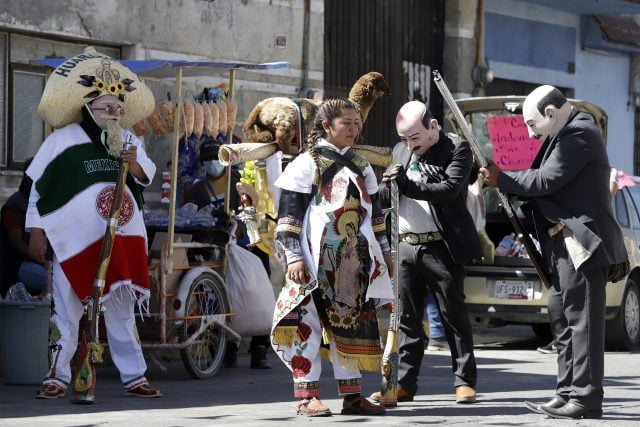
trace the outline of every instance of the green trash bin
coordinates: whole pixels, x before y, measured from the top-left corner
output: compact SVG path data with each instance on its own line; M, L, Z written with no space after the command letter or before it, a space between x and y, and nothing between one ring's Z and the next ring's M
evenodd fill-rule
M2 363L2 371L5 384L28 385L40 384L47 373L49 368L48 345L49 321L51 310L51 305L49 301L18 302L3 300L0 304L0 348Z

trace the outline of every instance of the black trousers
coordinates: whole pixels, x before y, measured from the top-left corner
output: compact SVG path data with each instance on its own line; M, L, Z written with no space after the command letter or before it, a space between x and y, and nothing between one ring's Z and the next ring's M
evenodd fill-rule
M400 265L398 274L400 306L399 339L399 385L410 394L415 394L418 388L417 382L424 353L423 328L424 308L427 285L435 297L441 313L447 339L451 351L452 369L455 375L454 386L467 385L475 387L477 378L477 369L473 349L473 333L464 301L463 282L466 272L464 266L454 262L444 242L438 241L420 245L411 245L405 242L400 242Z
M556 393L566 399L572 399L588 407L601 407L603 398L605 305L606 300L605 287L608 268L598 268L583 272L576 271L567 253L561 233L551 240L551 265L556 267L551 279L553 285L549 290L548 309L551 326L558 351L558 371Z

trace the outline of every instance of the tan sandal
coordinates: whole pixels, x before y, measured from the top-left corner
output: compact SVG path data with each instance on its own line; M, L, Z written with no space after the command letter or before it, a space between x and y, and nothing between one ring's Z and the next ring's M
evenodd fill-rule
M124 394L128 396L132 396L144 398L153 398L162 397L161 391L157 388L152 386L146 381L133 388L125 390Z
M55 399L64 397L66 392L65 388L54 382L47 382L49 383L42 384L36 393L36 399Z
M332 415L330 409L323 404L320 399L314 397L310 399L304 399L299 402L297 406L297 414L310 417L326 417Z

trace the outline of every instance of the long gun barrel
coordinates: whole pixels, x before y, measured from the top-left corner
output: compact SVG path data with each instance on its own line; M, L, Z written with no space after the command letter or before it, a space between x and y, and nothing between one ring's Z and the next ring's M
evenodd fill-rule
M532 240L515 213L507 196L498 190L497 193L504 210L512 225L519 241L523 244L539 277L546 288L550 288L550 280L547 272L544 267L542 257ZM469 141L472 150L478 162L481 167L486 167L488 162L482 153L477 140L470 126L465 119L438 70L433 70L434 82L435 83L467 140Z
M400 313L399 306L398 273L399 269L399 225L398 221L399 211L399 193L396 179L390 180L391 207L389 211L391 227L390 234L394 268L393 271L392 283L394 294L394 299L392 309L390 316L390 323L382 359L381 370L382 375L381 386L381 393L380 403L386 407L393 407L397 406L398 373L399 353L398 333L399 313Z
M99 258L96 276L93 286L92 293L88 300L87 307L87 318L81 327L80 334L81 340L76 361L76 371L73 380L71 402L76 403L89 404L95 401L96 376L95 369L95 363L101 363L103 348L99 341L99 321L101 301L104 289L116 232L119 220L122 201L129 169L129 163L121 159L119 171L110 212L110 218L107 224ZM127 134L127 140L124 145L125 150L130 147L131 136Z

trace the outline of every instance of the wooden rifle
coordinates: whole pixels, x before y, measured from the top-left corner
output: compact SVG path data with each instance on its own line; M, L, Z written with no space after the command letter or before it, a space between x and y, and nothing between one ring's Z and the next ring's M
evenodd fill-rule
M93 284L92 293L88 299L85 319L80 324L80 341L76 356L75 373L72 383L71 401L75 403L88 404L95 402L96 377L95 363L102 363L102 354L104 349L99 340L99 319L101 308L101 300L104 289L116 232L120 216L122 201L130 164L121 158L119 171L110 212L110 217L105 231L98 263L96 277ZM131 145L131 135L127 135L127 139L123 147L126 151Z
M399 193L397 183L395 178L390 181L391 207L388 211L390 216L390 233L392 254L394 267L392 281L392 285L394 297L388 332L382 359L381 370L382 377L381 381L380 404L386 407L397 407L398 374L399 352L398 334L399 314L400 313L399 306L398 273L399 267Z
M507 196L496 188L497 193L503 208L507 216L510 221L518 239L524 246L535 269L543 284L546 288L550 288L550 281L548 273L545 269L542 257L530 236L526 231L516 214ZM477 140L469 124L468 124L438 70L433 70L434 82L442 95L463 133L465 138L469 141L472 151L481 167L486 167L488 162L482 153Z

